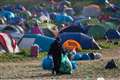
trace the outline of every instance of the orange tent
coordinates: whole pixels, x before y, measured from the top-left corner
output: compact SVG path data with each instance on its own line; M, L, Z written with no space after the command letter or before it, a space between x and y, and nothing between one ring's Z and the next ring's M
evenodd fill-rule
M79 43L80 42L78 42L75 40L70 39L66 41L63 43L63 46L67 49L71 50L76 49L74 50L81 49L82 49Z

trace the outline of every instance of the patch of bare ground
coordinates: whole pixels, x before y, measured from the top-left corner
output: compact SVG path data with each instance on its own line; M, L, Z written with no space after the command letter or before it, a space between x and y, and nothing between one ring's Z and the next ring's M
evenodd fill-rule
M91 80L96 80L96 78L101 77L107 78L104 80L120 80L120 48L115 48L113 49L104 49L100 51L102 54L103 55L102 59L93 61L82 61L78 62L78 69L75 71L70 75L58 75L60 76L53 75L52 76L51 71L46 71L42 69L41 64L39 60L35 60L22 62L23 61L19 62L8 62L2 63L1 61L0 66L0 79L2 80L7 79L5 80L12 79L30 79L28 80L32 79L33 80L40 79L44 80L49 79L58 79L62 80L69 79L78 79L82 80L86 79ZM109 60L113 58L114 60L115 58L116 63L117 63L119 68L117 69L109 70L105 70L104 67L105 63Z

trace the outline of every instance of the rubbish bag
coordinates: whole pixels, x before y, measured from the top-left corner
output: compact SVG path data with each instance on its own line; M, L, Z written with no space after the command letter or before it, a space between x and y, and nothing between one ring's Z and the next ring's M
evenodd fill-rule
M77 53L73 56L73 60L81 60L82 55L78 53Z
M78 67L77 63L75 62L77 61L71 61L73 71L74 69L75 71Z
M71 74L72 72L72 65L70 61L67 56L68 55L62 55L61 65L60 68L60 72L64 74Z
M53 60L52 56L48 55L49 56L44 57L42 63L42 68L45 70L52 70L54 66L53 61Z

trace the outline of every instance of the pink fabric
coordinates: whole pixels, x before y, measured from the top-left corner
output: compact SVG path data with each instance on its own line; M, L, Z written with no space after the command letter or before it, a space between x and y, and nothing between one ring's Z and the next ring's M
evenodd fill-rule
M39 26L36 26L32 28L32 34L43 34L43 33Z

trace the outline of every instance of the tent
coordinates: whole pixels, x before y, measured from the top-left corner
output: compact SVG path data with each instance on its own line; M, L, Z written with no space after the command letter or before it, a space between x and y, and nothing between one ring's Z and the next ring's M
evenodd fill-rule
M24 19L28 19L32 16L31 12L26 10L27 11L20 11L22 12L18 13L18 16L22 17Z
M99 6L100 5L96 5L92 4L90 5L89 5L83 8L82 15L89 17L89 16L94 17L95 16L96 17L100 15L101 14L101 10Z
M85 27L81 26L76 26L72 25L74 26L70 26L60 31L59 33L68 32L80 32L85 33Z
M100 39L104 38L105 33L106 31L105 27L102 25L98 25L100 24L93 26L90 27L88 31L88 35L96 39Z
M104 4L107 3L105 2L109 0L96 0L95 2L100 4Z
M44 35L50 37L54 37L58 34L58 30L56 25L51 23L43 23L41 24L40 25L40 26L42 29Z
M4 17L8 20L15 17L15 14L13 12L9 11L0 11L0 17Z
M45 51L49 51L48 50L51 44L54 40L53 38L50 38L40 34L25 34L19 42L18 44L20 48L30 49L33 44L35 44L39 45L39 50Z
M0 18L0 24L5 24L5 23L4 19Z
M120 26L118 26L118 30L120 33Z
M100 23L100 21L96 18L92 18L90 19L82 19L81 18L80 23L84 25L84 24L87 25L96 25Z
M70 16L64 13L58 14L57 13L55 14L56 13L50 15L55 19L52 20L54 20L56 24L60 25L65 23L70 24L73 22L73 18Z
M108 40L119 39L120 39L120 34L117 30L111 29L107 31L105 35L106 36Z
M16 16L17 17L12 18L7 21L8 24L11 24L16 25L24 22L24 19L20 17Z
M78 42L79 42L80 46L81 44L82 49L100 49L100 48L94 39L82 33L71 33L73 32L70 33L66 32L68 33L64 33L60 34L60 37L62 41L62 44L64 44L64 42L70 39L74 40Z
M105 22L100 24L94 25L92 25L89 29L87 34L90 36L95 38L96 39L101 39L105 37L105 33L110 29L115 29L117 27L115 25L109 22Z
M0 33L0 52L4 52L15 53L19 52L19 49L17 45L15 40L9 35L5 33Z
M22 37L24 33L24 30L19 26L9 25L7 25L0 31L8 33L18 42Z

